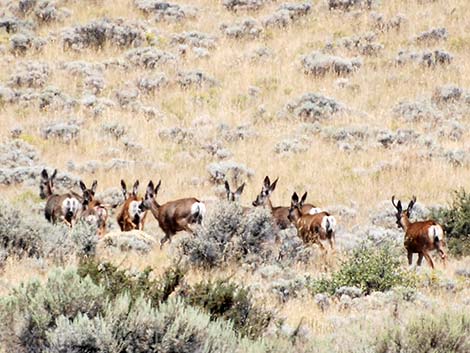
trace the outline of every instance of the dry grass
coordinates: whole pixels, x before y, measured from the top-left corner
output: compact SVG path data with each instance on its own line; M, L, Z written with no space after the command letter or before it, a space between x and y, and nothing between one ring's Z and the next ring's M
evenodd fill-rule
M207 199L215 194L209 181L197 187L190 183L193 177L206 178L210 158L187 158L181 152L192 152L194 145L179 145L159 139L157 130L166 127L189 127L197 117L208 116L213 122L234 125L252 124L260 136L246 141L223 143L233 154L233 159L254 169L257 175L245 187L241 202L248 206L259 191L264 175L279 177L280 181L272 199L273 205L288 205L292 191L309 191L309 201L319 205L355 205L359 216L353 220L338 220L348 227L364 222L375 205L394 194L402 198L415 194L425 204L447 203L450 190L469 186L470 165L455 167L438 159L424 161L413 148L373 149L349 153L341 151L332 143L313 135L308 152L286 156L275 155L273 146L284 137L294 136L299 124L277 119L277 113L289 102L307 92L314 92L338 99L354 111L324 123L336 127L358 124L391 129L406 128L424 131L421 125L406 123L393 117L390 109L400 101L431 95L436 87L450 83L470 90L470 23L466 14L470 13L470 2L463 0L414 1L402 0L382 1L378 9L387 19L401 12L408 19L401 31L378 34L377 40L385 46L378 57L364 57L363 68L348 77L352 89L336 87L338 77L332 74L319 78L303 75L300 65L301 56L322 48L328 40L371 31L368 12L353 14L329 13L323 2L315 2L313 13L285 30L268 29L255 41L238 41L224 38L219 29L220 23L232 23L246 16L227 12L218 0L185 1L201 9L197 18L179 23L155 23L160 34L159 49L176 51L169 43L170 34L194 30L215 34L220 39L208 58L196 58L190 53L176 64L157 69L173 79L178 71L200 69L220 82L215 88L182 90L175 82L152 95L139 97L141 103L159 108L165 116L153 120L125 109L112 108L96 119L84 108L75 108L71 113L10 105L0 106L0 141L8 141L10 128L21 124L23 131L21 138L38 148L43 163L64 170L71 159L79 166L90 160L109 161L104 152L111 148L121 149L118 158L156 163L162 166L155 172L140 164L123 170L99 171L93 175L80 175L88 183L93 179L99 179L98 191L119 186L119 179L162 180L159 202L189 196ZM392 62L401 48L413 47L408 40L418 33L435 27L446 27L449 32L448 41L418 48L443 48L455 55L451 66L427 69L414 65L396 66ZM131 0L117 0L113 2L88 1L64 1L73 14L63 22L40 26L37 34L46 35L102 17L142 20L146 17L135 9ZM98 51L89 48L82 52L64 51L59 42L53 42L41 53L30 53L18 58L8 53L0 54L0 84L6 82L19 61L38 60L54 65L60 61L82 60L96 62L123 57L125 51L108 45ZM335 328L328 316L347 316L349 312L340 312L336 304L328 313L321 312L310 297L290 300L279 310L294 327L302 316L315 334L332 334ZM40 127L48 121L63 119L70 116L84 120L79 139L69 144L40 138ZM171 263L174 248L166 248L163 252L156 250L144 256L102 257L125 267L143 268L151 265L157 275ZM2 271L0 294L32 276L42 276L45 270L31 264L31 260L12 261ZM114 100L115 91L149 74L146 70L134 68L127 72L117 69L105 70L106 88L100 96ZM145 152L125 152L122 143L104 135L100 127L105 122L117 122L127 126L132 140L145 146ZM76 98L81 98L84 86L82 78L70 77L62 71L54 70L48 84ZM248 283L258 280L235 267L211 272L191 271L189 281L234 275L237 280ZM353 172L354 168L369 168L379 162L395 160L400 162L390 170L359 176ZM261 46L270 48L275 56L267 61L251 62L243 58L244 54ZM0 188L3 196L14 200L30 190L36 193L36 186L14 185ZM467 116L464 135L459 142L443 141L442 146L470 150L470 131ZM430 296L443 303L443 311L459 294L429 292ZM258 13L246 15L262 18L275 10L280 2L272 1ZM453 260L441 274L454 279L454 270L463 263ZM323 270L321 263L297 270L316 274ZM247 92L252 85L260 88L260 97L250 98ZM267 110L262 119L253 118L261 105ZM153 220L148 224L152 233L161 234ZM280 305L271 297L267 305L275 307ZM350 53L340 50L339 54L349 57ZM365 318L359 325L370 325ZM388 316L393 313L379 313Z

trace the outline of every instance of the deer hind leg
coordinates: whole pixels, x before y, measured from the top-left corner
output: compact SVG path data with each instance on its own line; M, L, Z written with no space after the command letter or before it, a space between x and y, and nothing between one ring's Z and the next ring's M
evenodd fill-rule
M434 264L432 259L428 252L424 252L423 254L426 260L431 268L434 269Z
M418 253L418 257L417 264L419 266L421 266L424 254L423 256L423 253Z
M184 219L180 220L178 220L177 223L178 227L187 232L194 235L194 232L192 228L190 227L188 222Z
M171 234L169 233L165 233L165 236L161 239L160 244L160 250L162 249L165 242L168 241L169 241L170 244L171 242Z

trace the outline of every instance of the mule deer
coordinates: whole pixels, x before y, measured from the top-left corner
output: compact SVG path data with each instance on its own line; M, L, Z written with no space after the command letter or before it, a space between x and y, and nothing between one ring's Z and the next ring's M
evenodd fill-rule
M97 186L97 181L94 179L91 189L88 189L83 181L80 181L80 185L83 195L82 208L82 212L80 218L84 220L90 224L95 224L97 227L97 235L101 237L106 233L106 224L108 217L108 206L103 204L98 200L94 198Z
M392 196L392 203L397 211L396 215L398 228L399 227L403 228L405 232L404 243L405 249L407 250L408 262L411 267L412 263L413 254L418 253L417 265L421 266L423 258L424 257L430 266L434 269L434 264L429 252L433 250L437 250L445 264L447 256L443 249L445 246L445 241L444 232L442 226L433 220L413 222L409 220L412 208L416 202L416 198L414 195L405 211L403 210L401 202L395 203L395 196Z
M155 187L151 180L148 185L144 200L144 209L150 210L153 215L158 222L161 229L164 231L165 235L161 240L160 245L160 249L167 240L171 243L171 237L180 231L186 231L192 234L195 234L189 225L196 223L201 225L206 209L205 204L194 198L185 198L171 201L161 205L156 201L156 196L161 185L161 180Z
M133 186L132 192L128 193L126 183L121 179L121 187L125 201L120 211L117 216L117 221L120 227L121 231L128 231L136 229L139 230L143 230L144 226L145 220L147 213L144 206L142 197L138 197L139 180L136 180Z
M303 213L302 210L303 203L306 198L306 194L299 202L299 198L296 192L292 195L291 204L288 217L290 221L294 223L297 229L299 237L306 243L317 243L324 251L325 249L321 241L327 239L332 250L334 250L335 240L336 221L335 217L324 211L315 214Z
M70 227L74 225L78 217L79 212L81 208L81 203L78 197L72 193L66 193L61 195L53 193L54 180L57 174L57 169L54 170L53 174L49 177L47 170L43 169L41 173L40 189L40 193L39 195L41 199L47 199L45 209L45 217L50 223L56 224L58 220L63 222Z
M264 180L261 192L257 196L255 201L251 204L256 207L261 206L268 207L272 212L273 218L276 224L281 230L287 228L291 225L291 221L289 219L289 207L280 206L276 207L273 207L271 202L270 197L272 193L275 189L277 184L278 178L271 184L268 176L266 176ZM302 208L302 213L309 214L307 213L313 214L321 212L320 209L311 204L304 204ZM305 192L302 198L304 202L307 196L307 192Z

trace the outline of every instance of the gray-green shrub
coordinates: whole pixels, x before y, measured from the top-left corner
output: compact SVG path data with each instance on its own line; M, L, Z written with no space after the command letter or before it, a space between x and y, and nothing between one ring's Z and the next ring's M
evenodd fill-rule
M375 352L380 353L425 353L429 352L462 353L470 352L470 315L466 312L445 312L437 314L426 313L412 319L404 325L395 323L389 325L384 331L380 333L375 344Z
M453 191L453 201L449 207L440 209L433 213L434 218L445 227L448 240L448 246L449 250L452 254L465 256L470 254L470 194L463 189Z
M354 250L350 256L343 262L339 270L333 273L330 278L325 278L312 280L311 286L314 293L326 293L335 294L336 290L341 287L358 287L366 294L375 291L385 291L397 286L415 286L414 277L409 273L403 269L398 250L389 243L377 248L363 243L361 246Z

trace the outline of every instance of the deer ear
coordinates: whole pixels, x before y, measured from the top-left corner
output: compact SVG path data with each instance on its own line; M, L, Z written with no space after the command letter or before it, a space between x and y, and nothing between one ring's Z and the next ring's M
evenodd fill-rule
M236 190L235 194L238 196L240 196L242 193L244 189L245 185L245 183L244 183Z
M160 179L156 187L155 188L155 194L156 196L158 192L161 185L161 181Z
M269 176L266 176L263 183L264 188L268 189L269 188L271 183L270 184L270 180Z
M94 180L92 184L91 191L92 189L93 195L94 195L96 191L97 187L97 182L98 184L97 180Z
M57 174L57 170L56 168L50 178L52 180L54 180L56 178Z
M83 192L87 190L85 189L87 189L85 184L84 182L80 180L79 184L81 189Z
M401 200L399 200L397 204L397 209L401 212L402 211L402 207Z
M137 196L139 185L139 180L136 180L133 186L133 191L132 191L134 196Z
M305 192L302 197L300 202L301 202L302 205L306 200L307 198L307 192Z
M273 192L275 189L279 178L277 178L270 186L270 192Z
M293 204L297 204L299 202L299 198L296 192L294 192L292 196L291 200Z
M121 180L121 187L125 200L127 197L127 188L126 184L124 180Z
M48 174L46 169L43 169L41 173L41 178L45 180L48 180L49 178Z
M227 180L225 180L224 186L225 184L226 193L229 194L230 192L230 188L229 184Z
M154 186L153 181L149 181L148 185L146 190L145 199L150 199L154 197Z

